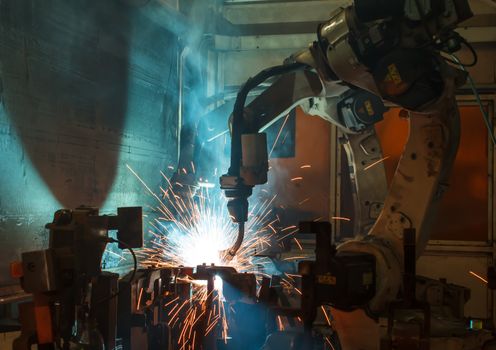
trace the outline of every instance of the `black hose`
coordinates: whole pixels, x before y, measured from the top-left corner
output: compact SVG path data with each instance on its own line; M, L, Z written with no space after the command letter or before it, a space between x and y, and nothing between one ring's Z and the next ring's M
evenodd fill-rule
M462 45L463 44L468 48L471 53L473 58L472 62L462 64L466 67L472 67L478 64L478 56L476 51L474 48L465 38L461 37L462 41Z
M135 253L131 246L129 245L125 242L117 239L111 238L109 240L110 243L117 243L124 247L131 253L133 260L133 269L131 277L129 281L130 284L135 281L134 280L137 272L138 267L137 258Z
M478 62L478 56L476 51L473 47L466 39L459 35L457 35L457 39L464 45L468 48L472 55L472 62L468 63L461 62L450 59L446 57L443 57L445 60L453 64L457 65L461 65L465 67L471 67L475 66ZM443 50L443 53L450 55L453 54L450 52L444 52Z
M240 177L242 153L241 137L243 133L248 131L244 123L244 111L247 97L249 92L271 77L303 69L309 66L302 63L293 63L267 68L248 80L238 92L233 111L232 124L231 157L231 163L228 172L230 176ZM231 259L234 257L241 246L244 239L245 228L243 220L240 219L237 238L233 246L227 251L226 258ZM232 192L237 194L232 197L240 197L246 199L251 193L251 187L240 183Z
M247 81L238 92L233 111L232 126L231 157L231 164L229 170L229 174L233 176L239 176L242 152L241 149L241 136L244 131L244 110L248 93L266 80L271 77L298 70L303 69L308 66L301 63L291 63L291 64L276 66L265 69L253 77L248 79Z
M138 266L137 258L135 253L133 249L125 242L117 239L111 238L107 238L105 239L107 243L118 243L125 247L131 254L133 258L133 269L131 277L129 281L129 285L133 283L137 272ZM106 302L118 296L119 296L120 291L117 292L112 294L102 299L98 300L93 304L97 305Z

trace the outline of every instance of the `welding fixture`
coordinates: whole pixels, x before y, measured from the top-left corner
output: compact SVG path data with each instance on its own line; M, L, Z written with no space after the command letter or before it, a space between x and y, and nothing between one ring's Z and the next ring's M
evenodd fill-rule
M13 348L17 350L31 349L31 345L36 344L42 349L66 348L70 345L89 346L93 349L112 349L116 346L115 342L116 318L119 274L101 271L102 257L108 243L118 243L120 249L130 249L134 262L133 276L137 268L137 259L132 249L143 246L142 207L118 208L117 216L99 215L98 208L80 207L73 210L62 209L56 212L52 223L45 225L50 231L48 249L22 253L22 261L14 264L20 266L13 270L22 271L18 276L24 291L33 295L33 301L20 305L21 335L14 341ZM117 230L116 239L109 237L108 230Z

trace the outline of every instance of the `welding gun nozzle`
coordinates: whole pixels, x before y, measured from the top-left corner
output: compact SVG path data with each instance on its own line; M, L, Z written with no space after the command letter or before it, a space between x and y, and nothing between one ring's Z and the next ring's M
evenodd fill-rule
M232 260L240 248L243 242L244 238L244 233L245 229L244 222L239 222L238 231L238 235L236 240L232 247L230 248L226 251L224 251L224 259L228 260L228 261Z

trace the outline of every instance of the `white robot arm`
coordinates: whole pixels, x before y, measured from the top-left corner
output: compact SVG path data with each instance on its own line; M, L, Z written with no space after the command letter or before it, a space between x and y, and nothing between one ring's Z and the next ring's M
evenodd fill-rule
M261 131L296 105L301 105L307 113L319 116L337 125L347 136L347 153L353 167L352 175L356 189L355 205L357 216L355 231L365 236L338 246L336 256L357 254L357 260L363 255L374 257L374 266L363 274L373 273L374 279L364 278L363 291L356 291L355 300L343 302L336 300L329 301L338 309L363 308L370 316L384 312L388 304L395 299L402 288L403 257L403 233L405 229L416 229L417 256L423 252L429 237L429 227L437 204L443 194L459 143L459 118L455 95L456 88L466 80L464 73L448 63L444 52L452 53L468 43L453 30L458 23L472 16L467 0L377 0L355 0L353 5L335 12L329 21L319 27L316 41L307 49L294 55L282 66L267 69L248 81L239 92L231 120L232 132L231 166L227 174L221 177L221 185L229 199L228 207L235 222L240 223L240 238L229 252L234 256L243 238L243 224L247 218L248 204L247 199L253 186L267 182L267 159L265 137ZM408 141L387 194L382 167L372 168L365 177L364 169L380 152L380 146L374 134L373 125L380 120L384 110L382 100L390 101L408 111L410 129ZM278 77L272 86L245 107L247 92L273 75ZM367 340L355 338L352 349L367 349ZM372 204L379 204L381 209L379 215L370 215Z

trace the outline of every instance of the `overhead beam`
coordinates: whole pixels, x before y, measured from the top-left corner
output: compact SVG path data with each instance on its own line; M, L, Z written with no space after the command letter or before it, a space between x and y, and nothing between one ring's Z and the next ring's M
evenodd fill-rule
M340 6L346 5L350 1L342 0L328 0L324 1L297 1L249 3L228 3L223 6L223 15L225 19L234 24L258 24L277 23L282 22L286 23L297 22L315 22L327 20L331 12Z
M246 36L226 36L216 35L214 39L215 45L215 49L221 51L239 51L262 50L271 50L292 49L303 48L307 47L309 43L313 42L316 38L315 33L305 33L303 34L280 35Z
M316 33L311 33L289 34L263 35L254 35L234 36L216 35L214 38L214 49L220 51L242 51L265 50L278 50L291 49L295 50L307 48L310 43L316 40ZM496 26L490 27L468 27L456 29L458 32L471 43L481 43L496 42Z
M297 1L237 1L225 2L223 7L222 14L225 19L235 25L262 24L287 23L310 22L321 22L329 19L330 13L339 7L348 5L352 2L349 0L315 0L305 1L299 0ZM496 14L496 9L495 0L470 0L469 2L474 15Z

